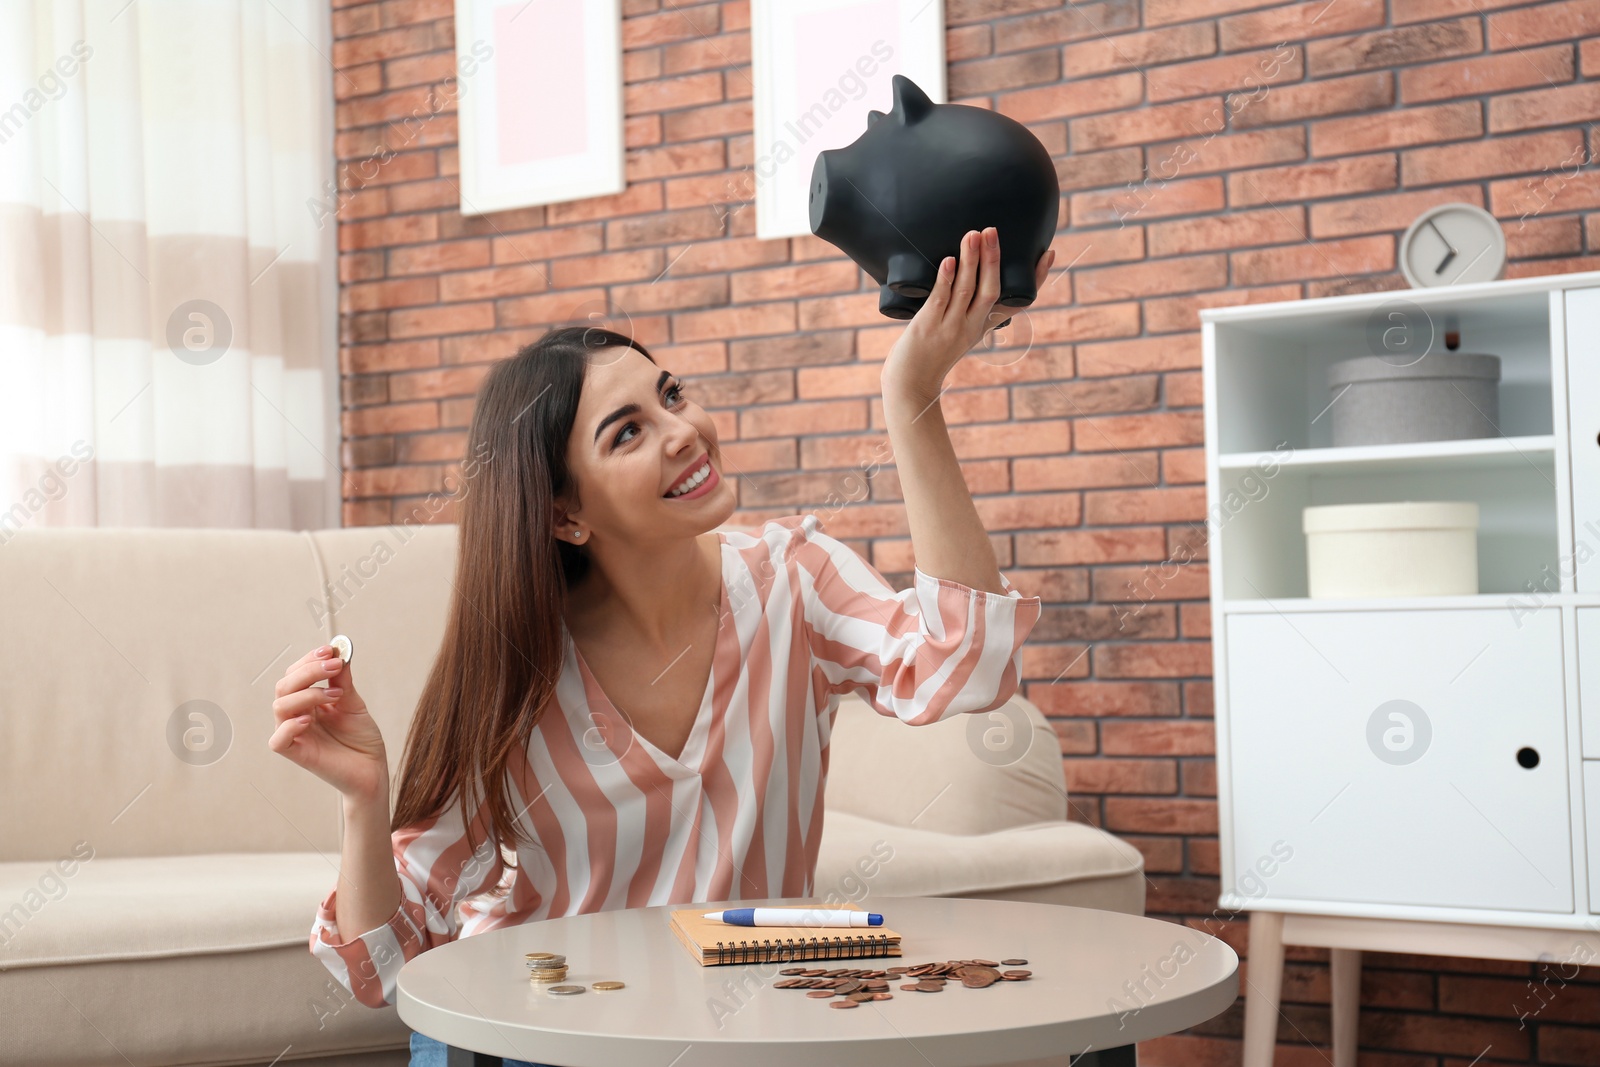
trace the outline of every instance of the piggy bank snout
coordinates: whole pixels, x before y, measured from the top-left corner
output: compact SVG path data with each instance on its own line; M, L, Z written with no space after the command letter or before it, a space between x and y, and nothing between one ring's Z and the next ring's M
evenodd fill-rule
M830 178L833 158L839 150L832 149L819 152L814 163L808 191L809 221L812 233L825 240L836 243L834 230L838 229L840 210L837 198L832 195L833 188Z

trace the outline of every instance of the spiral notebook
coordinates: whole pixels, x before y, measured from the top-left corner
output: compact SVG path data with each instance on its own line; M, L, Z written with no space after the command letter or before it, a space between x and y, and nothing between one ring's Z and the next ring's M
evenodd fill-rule
M696 908L671 912L671 928L701 965L901 956L901 934L884 926L855 928L835 927L781 926L742 927L704 919L705 912L719 909L703 906ZM799 906L792 910L808 910L819 905ZM851 910L864 910L852 904L844 904Z

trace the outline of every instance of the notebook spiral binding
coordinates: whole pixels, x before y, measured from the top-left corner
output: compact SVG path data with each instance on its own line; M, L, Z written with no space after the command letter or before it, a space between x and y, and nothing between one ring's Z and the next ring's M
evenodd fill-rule
M794 938L729 941L717 941L714 956L717 963L780 962L799 960L866 957L883 955L880 949L893 942L887 935L864 934L827 937Z

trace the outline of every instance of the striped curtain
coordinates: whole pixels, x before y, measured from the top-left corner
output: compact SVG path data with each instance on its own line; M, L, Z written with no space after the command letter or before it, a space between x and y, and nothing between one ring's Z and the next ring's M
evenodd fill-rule
M0 545L24 525L62 525L315 528L339 524L337 309L329 11L326 0L0 0Z

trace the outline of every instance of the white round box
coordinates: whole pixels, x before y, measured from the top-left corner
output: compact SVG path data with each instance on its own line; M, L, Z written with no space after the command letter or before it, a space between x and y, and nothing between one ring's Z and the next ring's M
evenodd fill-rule
M1478 506L1475 502L1431 501L1310 506L1303 509L1303 529L1306 536L1308 595L1313 598L1342 598L1471 595L1478 593L1477 554Z

